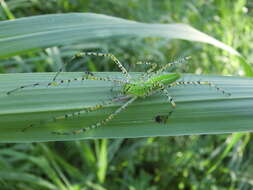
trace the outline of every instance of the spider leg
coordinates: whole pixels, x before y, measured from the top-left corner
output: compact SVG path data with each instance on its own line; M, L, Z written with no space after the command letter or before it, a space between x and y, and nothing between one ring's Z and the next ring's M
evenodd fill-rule
M181 85L206 85L214 88L218 91L219 91L224 95L231 96L231 93L227 92L223 89L219 87L217 87L214 83L207 81L177 81L169 85L169 87L173 87Z
M129 105L137 99L137 97L133 97L125 103L119 108L111 114L106 118L105 119L98 122L90 126L85 127L80 129L69 132L53 132L54 134L63 135L79 134L87 131L93 129L97 128L105 124L110 121L117 115L125 109Z
M154 71L154 75L158 75L163 72L170 67L176 64L180 64L185 62L190 59L190 56L183 58L178 60L174 62L168 63L163 66L158 70L155 72Z
M35 83L33 84L23 85L11 90L6 92L7 95L9 95L19 90L26 88L33 87L41 85L41 83Z
M141 75L140 79L145 80L153 71L154 73L154 71L157 67L158 65L155 63L145 62L147 63L143 63L143 64L150 65L150 67L146 72ZM140 63L141 62L137 63L140 64Z
M126 84L127 82L127 81L116 79L115 79L108 77L101 77L95 76L89 72L86 72L86 74L80 77L76 77L71 79L64 79L57 81L52 81L48 83L42 84L44 83L37 83L25 85L20 86L5 93L8 95L12 94L13 93L22 89L28 88L31 87L40 86L44 85L48 87L53 86L58 86L64 83L68 83L68 84L74 81L94 80L103 81L109 81L114 82L120 84Z
M164 89L161 89L161 90L166 97L167 97L167 100L171 105L174 110L176 107L176 103L174 101L173 97L171 96L170 95L168 91L168 89L167 91L164 87Z
M113 103L119 100L117 99L119 98L115 98L104 102L105 103L95 105L93 106L84 108L78 111L77 111L70 113L64 114L59 116L53 117L50 119L44 121L40 121L40 122L36 124L32 124L22 129L22 133L23 132L33 127L36 127L38 125L50 123L56 122L62 120L67 120L69 118L79 117L83 114L91 112L104 108L104 107Z
M140 65L147 65L151 67L142 75L147 75L153 72L157 67L158 66L157 63L148 62L144 62L140 61L135 64Z
M67 64L68 64L73 60L77 58L79 58L87 56L91 56L106 57L110 58L120 69L125 76L128 82L129 80L130 82L131 77L125 68L117 58L112 54L106 53L90 52L81 52L76 54L71 58L70 62L66 63ZM53 81L55 81L58 75L63 71L63 66L56 74L53 79Z
M167 100L171 105L174 110L176 107L176 102L175 104L174 100L172 96L171 97L167 89L166 90L166 86L161 83L157 82L155 82L150 89L147 96L149 96L157 92L157 91L161 91L163 94L164 95L167 97Z
M83 76L70 79L62 80L61 80L58 82L56 81L48 84L54 84L52 85L56 86L63 83L67 83L67 82L69 83L75 81L93 80L102 81L107 81L114 82L120 84L127 84L127 82L123 80L115 79L108 77L102 77L91 75L85 75Z

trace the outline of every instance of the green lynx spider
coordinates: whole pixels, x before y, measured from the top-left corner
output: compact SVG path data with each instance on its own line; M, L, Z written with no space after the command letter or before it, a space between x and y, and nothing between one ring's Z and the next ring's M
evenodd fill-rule
M160 68L156 70L157 65L153 63L138 63L141 64L151 65L151 68L138 79L132 79L132 78L124 67L120 62L114 55L106 53L88 52L81 52L74 55L72 59L79 58L86 56L97 56L108 57L118 66L125 78L125 80L121 80L113 79L109 77L98 77L88 72L83 76L79 78L75 78L66 80L61 80L57 82L56 79L62 69L58 71L53 79L54 80L46 85L51 86L56 86L63 83L69 83L73 81L91 80L95 80L110 81L118 83L122 85L122 92L123 96L121 96L97 105L91 107L85 108L83 110L60 116L54 118L45 122L47 123L55 121L70 118L68 117L78 116L82 114L97 110L102 108L117 101L124 101L124 104L104 119L90 126L88 126L69 132L53 132L53 133L62 135L79 134L86 131L100 127L108 122L125 109L138 98L145 98L159 91L167 97L167 101L171 104L173 111L176 107L176 104L173 99L169 94L168 88L169 88L181 85L208 85L213 87L224 94L230 96L230 93L225 92L224 90L216 86L212 83L207 81L176 81L182 77L179 73L164 73L168 68L175 64L181 63L189 58L187 57L175 62L166 64ZM21 86L6 93L9 95L14 92L18 90L26 88L32 86L37 86L41 83L36 83L29 85ZM23 130L35 126L32 124ZM170 114L173 112L171 110Z

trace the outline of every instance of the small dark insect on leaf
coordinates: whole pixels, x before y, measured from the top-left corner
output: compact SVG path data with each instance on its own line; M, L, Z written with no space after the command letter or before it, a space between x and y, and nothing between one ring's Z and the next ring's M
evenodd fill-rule
M172 111L168 113L170 114L164 115L158 115L155 117L155 121L158 123L163 123L163 124L167 123L168 120L172 113L172 112Z

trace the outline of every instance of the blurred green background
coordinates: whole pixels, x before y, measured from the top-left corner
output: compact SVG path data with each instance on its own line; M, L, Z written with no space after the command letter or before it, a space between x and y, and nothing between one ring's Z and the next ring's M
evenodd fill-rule
M0 189L60 189L65 190L94 189L98 190L109 189L149 190L168 189L213 189L253 189L252 135L248 133L241 134L184 136L178 137L164 137L132 139L95 140L68 142L59 142L24 144L0 144ZM49 48L16 56L0 59L0 73L21 72L44 72L57 71L61 66L63 62L68 60L73 53L81 50L107 52L112 53L131 69L136 70L130 63L146 60L165 63L183 56L192 55L192 60L182 68L178 68L183 72L187 72L199 74L212 74L246 76L252 76L253 48L253 1L239 0L176 0L127 0L123 1L111 0L102 1L96 0L8 0L0 2L0 21L30 16L53 13L84 12L100 13L142 22L153 23L186 23L206 33L231 46L242 54L249 64L245 64L242 60L214 47L200 43L155 38L135 39L109 39L98 42ZM81 61L69 66L68 71L118 71L114 64L105 59L95 58L87 58L85 63Z

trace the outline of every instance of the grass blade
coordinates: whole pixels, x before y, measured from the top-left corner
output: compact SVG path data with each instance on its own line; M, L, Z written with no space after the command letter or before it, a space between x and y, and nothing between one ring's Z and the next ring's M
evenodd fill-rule
M171 39L180 39L201 42L210 44L234 54L239 55L239 53L229 46L185 24L147 24L99 14L85 13L68 13L66 14L54 14L22 18L10 21L4 21L0 22L0 49L1 47L0 57L17 54L23 52L39 48L44 48L53 46L84 42L88 41L114 37L136 36L143 37L154 36L163 37Z
M36 82L48 83L53 77L55 73L31 73L29 74L6 74L0 75L0 142L26 142L81 139L98 138L119 138L153 136L170 136L179 135L202 134L225 133L232 132L251 131L253 128L252 124L253 120L253 79L237 77L203 76L188 74L184 75L183 79L190 81L202 80L203 81L210 81L232 93L232 97L227 97L218 92L214 89L209 87L191 86L176 87L168 90L175 99L177 107L167 124L159 124L154 121L154 117L159 114L167 114L171 109L170 105L166 102L166 98L159 94L143 99L137 101L108 124L97 129L78 135L60 136L62 135L54 135L50 132L60 130L65 131L69 131L92 124L104 118L122 104L121 102L114 105L108 106L104 109L72 119L50 123L44 125L40 124L22 133L22 129L33 123L38 123L44 120L67 113L71 113L80 109L86 107L100 103L118 94L110 90L116 86L110 82L96 81L73 82L69 84L56 87L41 86L22 90L8 96L6 92L20 85L29 84ZM121 78L121 73L95 73L95 75ZM66 79L82 75L82 73L63 73L60 77Z

